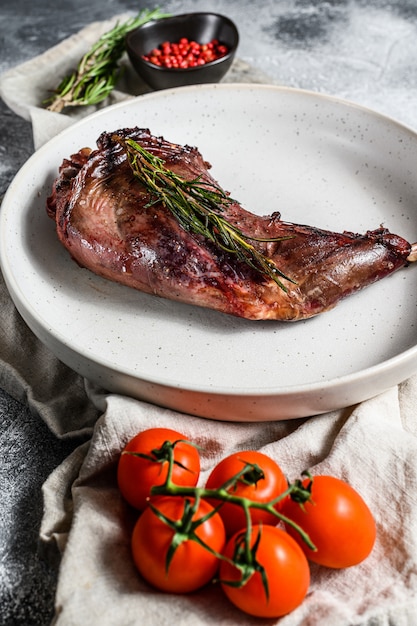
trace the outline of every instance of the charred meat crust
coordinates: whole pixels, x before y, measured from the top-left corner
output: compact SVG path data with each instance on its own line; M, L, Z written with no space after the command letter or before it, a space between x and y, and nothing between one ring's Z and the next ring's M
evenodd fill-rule
M358 234L348 232L336 233L309 226L281 221L280 213L262 216L254 215L233 201L224 209L224 215L247 235L259 238L291 237L284 241L252 242L295 282L284 281L287 291L238 260L234 255L221 250L204 238L185 231L163 205L150 202L151 198L133 174L123 149L113 138L114 134L132 138L146 149L164 160L166 167L189 181L198 177L209 184L218 185L210 175L210 165L195 147L181 146L151 134L148 129L130 128L100 134L96 149L84 148L62 162L47 205L48 216L55 220L58 238L78 263L99 275L151 294L217 310L249 319L301 320L311 317L334 307L338 301L406 265L411 246L407 241L383 228Z

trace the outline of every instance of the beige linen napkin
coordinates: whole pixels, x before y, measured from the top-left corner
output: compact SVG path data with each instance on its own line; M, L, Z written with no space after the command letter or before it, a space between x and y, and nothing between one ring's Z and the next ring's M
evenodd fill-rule
M214 585L186 597L157 593L146 585L135 572L129 550L129 535L134 519L131 512L121 499L116 487L115 472L118 455L127 439L143 428L162 425L178 429L204 446L202 481L218 459L235 450L249 448L264 450L279 462L291 480L307 467L316 472L328 472L347 480L361 492L374 512L378 526L378 539L372 555L361 565L339 573L313 566L311 591L302 606L278 622L282 626L411 626L417 624L417 376L360 406L308 419L280 422L244 424L223 423L191 417L121 396L104 394L64 367L33 337L8 301L7 316L2 318L3 335L0 339L4 360L0 372L0 382L13 395L24 398L44 417L54 432L61 436L91 431L97 413L102 415L95 424L91 440L79 447L50 477L44 486L45 509L41 531L42 544L53 553L56 545L62 555L56 599L55 625L60 626L134 626L260 624L259 620L245 616L226 601ZM36 148L90 110L77 110L56 114L45 111L38 105L55 84L56 76L69 70L92 43L119 18L93 24L39 57L0 76L0 94L11 109L32 123ZM147 91L129 72L128 68L118 88L103 106ZM265 82L265 77L238 59L225 80L232 82ZM25 356L29 346L37 350L37 358L29 364ZM58 383L62 375L67 376L68 384L63 390ZM91 399L89 407L85 403L84 383ZM2 302L8 299L2 284ZM41 375L47 362L47 377ZM261 621L273 625L275 619Z
M191 417L116 395L92 395L96 405L103 407L104 413L96 424L91 442L78 449L51 476L44 486L45 512L41 533L43 542L57 542L63 552L63 556L56 598L55 626L98 625L102 626L131 625L161 626L179 624L183 626L254 625L261 622L238 611L224 598L220 589L214 585L186 596L159 593L147 585L136 572L130 555L129 538L135 517L120 496L116 484L116 465L120 451L128 439L141 430L153 426L165 426L179 430L203 446L202 483L216 462L233 451L248 448L261 450L277 460L290 479L295 479L303 469L309 468L316 473L330 473L348 481L364 496L375 516L378 528L377 541L371 557L357 566L339 572L313 565L311 589L304 603L291 614L279 620L263 620L264 623L286 626L411 626L417 624L417 423L416 419L417 377L356 407L305 420L251 424L224 423Z
M0 387L16 400L28 405L34 414L38 414L58 438L88 436L99 414L97 409L88 399L85 389L85 381L56 358L31 332L17 311L7 291L1 272L0 273Z

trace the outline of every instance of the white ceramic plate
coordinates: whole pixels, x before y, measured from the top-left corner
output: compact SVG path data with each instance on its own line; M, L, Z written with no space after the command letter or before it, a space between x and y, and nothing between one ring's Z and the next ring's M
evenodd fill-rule
M1 259L4 276L15 304L31 329L64 363L103 387L188 413L223 420L272 420L308 416L360 402L407 378L417 370L417 267L409 267L339 304L334 310L304 322L289 323L248 321L146 295L100 278L77 266L57 240L52 222L45 213L45 201L62 159L86 145L94 146L99 133L134 126L147 127L171 141L196 145L213 165L214 178L248 209L260 215L280 210L284 219L334 230L366 231L382 224L411 241L417 241L417 136L410 130L381 115L346 102L308 92L270 86L230 85L207 85L157 92L105 109L62 132L29 159L10 186L1 210Z

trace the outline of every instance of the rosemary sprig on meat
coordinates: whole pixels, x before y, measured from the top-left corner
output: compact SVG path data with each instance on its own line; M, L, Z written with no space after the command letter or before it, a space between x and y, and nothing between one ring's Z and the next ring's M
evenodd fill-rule
M94 105L104 100L114 89L119 73L119 62L125 50L125 37L128 32L151 20L167 17L166 14L161 13L159 9L142 11L122 24L117 23L113 28L102 35L92 46L80 60L75 70L63 78L51 97L44 102L48 110L60 113L65 107Z
M222 215L224 207L234 201L221 189L205 182L199 177L188 181L165 167L164 160L149 152L132 139L125 139L116 134L111 137L125 149L129 163L134 174L149 192L153 199L147 206L160 202L170 210L184 230L203 236L225 251L232 254L256 271L271 279L283 290L288 291L280 279L296 282L281 272L272 260L255 248L251 241L278 241L291 238L290 236L263 239L248 236Z

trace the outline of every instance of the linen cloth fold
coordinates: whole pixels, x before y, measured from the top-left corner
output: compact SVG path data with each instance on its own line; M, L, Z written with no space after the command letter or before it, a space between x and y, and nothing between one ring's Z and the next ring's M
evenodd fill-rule
M177 429L202 446L202 470L200 484L204 483L211 469L220 459L237 450L258 449L274 458L292 481L308 467L314 474L329 473L347 481L360 492L374 513L378 530L377 542L371 555L360 565L342 570L332 570L313 564L310 592L301 606L283 618L262 622L282 626L410 626L417 623L417 429L415 417L415 399L417 395L417 377L356 407L308 419L255 424L224 423L187 416L128 398L91 392L94 403L106 409L95 425L91 442L76 450L50 477L44 485L45 514L40 534L44 542L56 541L63 553L56 599L55 626L76 626L80 624L168 626L173 623L186 626L218 624L222 626L237 624L256 626L260 620L243 614L226 600L220 588L213 585L186 596L161 593L152 589L136 574L130 553L130 536L136 516L120 496L116 481L116 467L120 451L129 438L145 428L159 426Z
M129 549L129 537L135 517L118 492L115 473L118 456L125 442L140 430L154 426L165 426L179 430L203 446L202 483L217 460L238 449L259 449L275 458L291 480L307 467L314 473L330 473L350 482L364 496L376 518L378 529L377 543L370 557L361 565L338 572L313 565L311 589L304 603L295 612L279 620L261 620L265 623L286 626L415 626L417 617L417 376L358 406L306 419L260 423L228 423L196 418L100 390L59 362L29 331L12 304L4 284L0 280L0 295L2 307L0 345L0 385L15 398L25 402L43 418L58 437L88 434L92 437L72 453L51 475L43 487L45 508L40 537L46 551L57 548L62 556L56 599L55 626L169 625L256 625L259 621L240 612L229 603L215 585L186 596L158 593L143 582L135 571ZM75 110L60 114L50 113L39 106L59 73L68 71L95 40L123 16L93 24L37 58L0 76L0 95L13 111L32 122L36 148L92 109ZM269 82L266 77L238 59L225 79L230 82ZM135 79L133 88L128 66L122 82L104 105L147 92Z
M17 311L9 295L0 271L0 387L15 399L29 406L32 411L43 419L54 434L58 437L89 436L99 413L87 396L83 378L59 361L31 332Z

